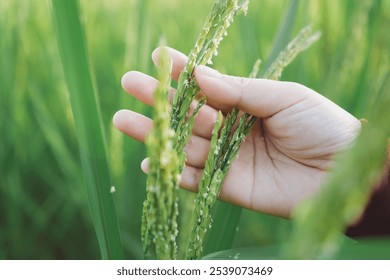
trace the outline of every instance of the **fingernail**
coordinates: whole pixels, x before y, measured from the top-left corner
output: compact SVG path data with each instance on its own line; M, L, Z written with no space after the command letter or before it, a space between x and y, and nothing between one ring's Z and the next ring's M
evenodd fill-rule
M221 73L209 67L201 65L197 66L196 66L195 72L195 76L198 72L198 74L205 75L211 77L217 78L221 76Z

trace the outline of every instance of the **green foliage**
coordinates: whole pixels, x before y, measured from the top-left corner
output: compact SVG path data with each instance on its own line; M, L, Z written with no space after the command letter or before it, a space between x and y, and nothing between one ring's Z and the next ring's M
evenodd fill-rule
M386 260L390 259L390 252L387 250L383 250L383 248L387 248L390 244L390 240L381 238L377 239L362 239L357 241L344 237L343 236L342 241L339 245L339 250L337 255L335 255L334 259L341 260ZM270 245L272 246L237 248L216 252L205 256L201 259L210 260L257 260L261 259L270 260L281 259L281 251L283 251L283 245Z
M112 195L116 188L112 186L107 160L107 153L100 112L96 95L92 83L82 27L79 20L78 4L76 0L65 1L53 0L53 16L56 28L63 69L69 92L71 104L77 132L82 165L90 209L101 252L101 258L106 259L122 259L123 255L116 215Z
M238 230L238 225L241 218L242 208L238 206L220 201L217 201L214 207L214 210L212 214L212 226L209 230L206 237L204 244L204 250L203 254L206 255L210 253L228 249L231 248L235 238ZM221 233L221 229L223 229L223 236Z
M85 193L76 132L63 77L56 39L50 14L50 1L2 0L0 4L0 99L0 173L2 177L0 184L0 259L89 259L100 258L98 244L90 216ZM151 111L138 101L122 92L119 81L125 71L138 70L153 75L154 70L149 56L163 34L171 46L188 54L204 21L205 12L211 9L213 3L208 0L200 0L193 3L190 9L183 9L183 0L132 0L90 1L80 0L80 8L86 32L86 44L90 57L90 68L99 99L102 115L102 123L106 136L112 180L117 190L114 196L125 257L131 259L144 258L140 236L142 204L145 199L145 175L139 170L139 163L145 156L144 146L112 129L111 117L118 108L126 108L149 115ZM387 29L390 18L389 1L327 1L313 0L298 6L289 34L297 33L299 27L312 23L313 28L322 32L321 40L294 61L284 72L282 79L301 83L325 95L358 117L368 118L369 112L382 102L388 88L390 41L390 35ZM273 47L274 37L289 1L252 1L246 17L237 17L237 22L231 26L217 57L213 60L213 66L222 72L240 76L247 76L257 58L267 58ZM235 236L232 247L248 246L259 252L267 251L264 246L283 243L289 234L290 221L242 210L239 225L232 227ZM374 241L344 258L386 258L387 246ZM219 224L215 220L212 232L223 232L226 223ZM367 156L363 161L367 166L374 162ZM277 55L289 39L287 39L274 54ZM374 143L378 140L372 134L370 141ZM182 227L186 226L188 219L181 222ZM190 203L181 207L192 208ZM360 173L366 173L362 166Z
M305 50L309 47L316 41L320 38L320 32L312 33L311 29L309 26L302 29L299 33L292 41L288 43L284 50L280 52L276 59L272 63L266 71L263 77L267 79L275 80L279 80L281 76L283 71L296 57L299 53Z

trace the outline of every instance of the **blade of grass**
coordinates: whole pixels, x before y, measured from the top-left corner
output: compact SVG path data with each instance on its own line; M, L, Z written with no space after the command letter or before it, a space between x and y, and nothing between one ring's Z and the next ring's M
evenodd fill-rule
M342 246L338 255L337 254L337 259L342 260L390 260L390 252L388 248L390 247L390 239L380 238L378 239L364 239L355 241L355 244L351 244L348 246Z
M268 259L272 260L279 259L280 245L269 245L271 246L257 247L253 247L235 248L227 250L215 252L210 254L203 257L202 260L268 260Z
M387 249L390 244L390 239L379 239L355 240L345 236L343 236L339 254L337 255L337 259L342 260L372 260L387 259L390 257L390 253ZM266 260L281 259L280 253L283 244L279 243L278 244L259 247L246 247L238 248L217 252L207 255L202 258L204 260Z
M99 243L102 259L122 259L123 255L116 215L112 196L110 192L111 184L110 172L108 168L106 147L100 111L97 100L97 96L93 86L87 55L83 30L81 25L78 4L77 0L52 0L53 16L63 69L69 93L78 138L87 195L93 222Z
M142 222L141 221L143 205L146 195L144 184L146 177L139 167L139 163L143 160L146 152L143 144L132 139L121 133L111 125L110 141L111 140L109 152L112 172L113 177L117 186L118 194L115 198L117 214L121 227L120 229L124 251L126 259L143 259L143 255L140 231ZM120 4L120 7L137 12L131 16L126 18L122 23L125 27L121 33L124 46L123 63L115 79L117 84L120 79L121 75L130 69L135 69L147 73L153 73L155 70L151 61L150 55L154 42L153 24L150 19L150 0L138 0L131 3L125 1ZM123 94L123 89L121 89L117 100L119 104L114 108L130 108L134 111L146 115L151 115L150 107L139 101L134 99L129 99L127 94ZM126 245L131 238L124 239L124 236L130 234L134 241L131 245ZM133 213L131 219L128 218L129 213ZM133 244L137 241L138 245L134 248ZM114 92L111 87L110 92ZM137 249L141 246L141 250Z
M216 204L213 216L213 226L210 230L206 239L205 247L204 252L205 255L215 252L225 250L231 248L237 231L241 215L242 209L241 207L219 201Z
M296 16L297 14L300 1L298 0L290 0L289 4L286 9L284 14L272 45L271 51L266 61L266 62L263 74L264 74L275 60L279 54L288 43L292 35L293 30Z
M390 251L388 250L390 243L390 239L370 239L354 240L347 237L343 237L342 244L336 259L341 260L388 260L390 257ZM280 252L282 248L282 244L276 244L262 247L247 247L231 249L210 254L202 258L206 260L239 260L280 259Z

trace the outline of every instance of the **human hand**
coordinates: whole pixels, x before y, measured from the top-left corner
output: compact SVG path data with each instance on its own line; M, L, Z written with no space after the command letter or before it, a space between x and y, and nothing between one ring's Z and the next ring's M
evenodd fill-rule
M187 157L186 165L182 173L181 187L193 191L197 191L197 184L200 179L210 145L211 133L219 110L229 112L234 106L259 118L241 146L238 157L233 163L223 183L219 199L257 211L284 217L288 217L297 203L316 192L319 188L332 162L333 156L351 143L360 131L360 122L346 111L314 91L297 83L235 77L221 74L205 66L199 66L195 68L195 78L203 94L207 96L207 104L201 108L193 129L193 134L185 150ZM140 114L127 110L121 110L116 113L113 120L116 128L137 140L144 141L145 137L152 127L152 120ZM149 105L153 104L153 93L159 81L141 72L127 72L122 79L122 87L141 101ZM167 49L173 61L172 78L177 80L187 60L186 56L172 49ZM159 49L151 55L156 64ZM145 160L141 166L146 171Z

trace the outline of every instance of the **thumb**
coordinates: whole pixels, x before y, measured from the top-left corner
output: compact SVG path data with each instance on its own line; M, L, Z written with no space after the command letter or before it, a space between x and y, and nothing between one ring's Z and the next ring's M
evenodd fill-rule
M197 82L202 92L206 95L209 104L217 109L228 111L233 107L237 107L243 111L259 117L264 118L271 116L311 96L314 92L300 84L289 82L283 82L264 79L258 79L246 78L224 75L206 66L197 66L194 73Z

